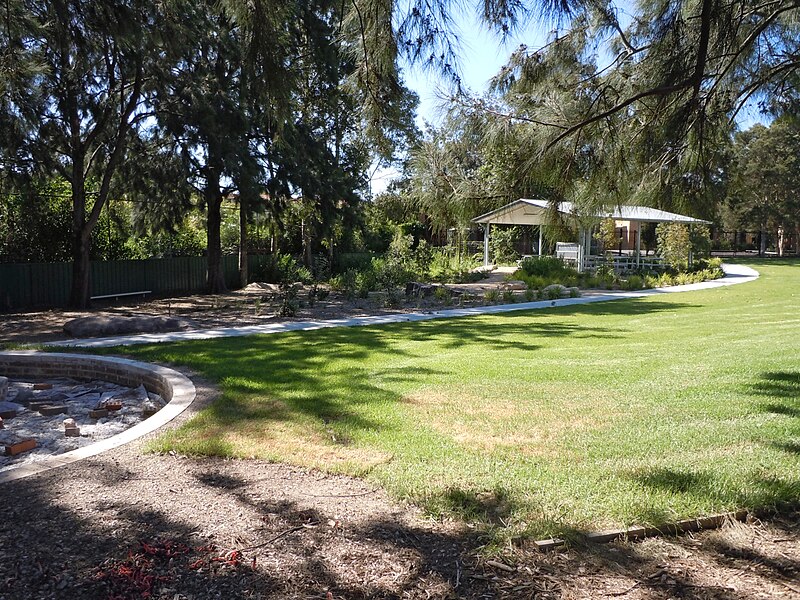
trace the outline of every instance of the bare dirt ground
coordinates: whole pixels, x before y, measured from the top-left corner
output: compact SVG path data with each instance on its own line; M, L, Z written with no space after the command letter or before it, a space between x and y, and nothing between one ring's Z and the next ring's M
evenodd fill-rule
M280 304L277 287L273 284L252 284L244 289L217 295L198 294L189 296L128 302L107 302L87 311L49 310L0 313L0 345L49 342L70 338L63 330L64 323L72 319L94 315L132 316L137 315L164 316L177 316L190 320L196 329L203 329L266 324L291 320L331 319L438 309L462 305L467 306L482 305L485 291L502 287L525 288L521 283L514 284L504 281L511 269L501 269L492 273L489 278L473 283L447 286L469 294L467 301L453 299L449 305L433 298L404 300L398 307L386 308L382 294L372 293L369 298L348 300L334 291L325 299L309 303L307 287L298 292L299 309L294 318L277 317Z
M598 546L579 546L542 555L528 544L487 556L480 531L456 522L431 520L411 506L399 503L365 481L259 461L204 459L143 453L144 440L42 475L0 485L0 600L47 598L203 600L209 598L385 599L450 598L571 599L620 598L624 600L800 598L800 510L788 508L762 515L745 524L732 522L715 531ZM271 322L277 302L261 289L223 295L157 300L137 305L106 308L112 314L176 314L190 318L201 328ZM0 316L0 342L19 343L63 339L63 322L88 313L43 311ZM382 310L375 302L334 298L301 308L296 320L375 314ZM168 427L183 422L214 399L217 390L194 376L199 395L193 407ZM471 294L498 287L502 278L472 284ZM413 302L397 309L403 311L442 307Z
M11 600L40 598L201 600L212 598L383 599L462 598L579 599L614 598L647 600L681 598L727 600L800 597L800 513L789 509L746 524L730 523L720 530L637 542L582 547L542 554L529 547L512 547L490 557L482 552L480 532L458 523L433 521L364 481L260 461L237 461L143 454L141 441L88 460L34 477L0 485L0 541L0 598ZM185 420L216 397L214 387L195 378L199 400L170 427Z

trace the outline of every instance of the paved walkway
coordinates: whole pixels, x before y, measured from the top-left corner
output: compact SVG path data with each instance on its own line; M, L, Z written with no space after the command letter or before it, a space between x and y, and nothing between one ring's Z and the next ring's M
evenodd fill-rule
M619 291L574 298L466 308L449 309L429 312L409 313L325 320L276 323L260 325L150 334L145 334L51 342L46 346L93 348L220 338L328 328L376 325L488 314L495 314L523 310L537 310L560 306L570 306L624 299L639 298L663 294L711 289L752 281L759 276L758 272L746 266L724 264L725 277L710 282L637 291Z

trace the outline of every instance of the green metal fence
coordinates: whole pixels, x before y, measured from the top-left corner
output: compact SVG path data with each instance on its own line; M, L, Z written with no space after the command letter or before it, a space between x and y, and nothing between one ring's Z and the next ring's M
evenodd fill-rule
M91 263L90 287L91 295L96 296L149 290L155 295L167 295L191 292L200 292L205 289L207 261L206 257L178 257L174 258L139 260L95 261ZM0 310L16 310L28 308L63 307L68 301L72 278L71 263L0 263ZM226 283L231 289L239 286L238 257L234 255L223 256L223 269ZM249 256L250 267L264 259L258 256Z

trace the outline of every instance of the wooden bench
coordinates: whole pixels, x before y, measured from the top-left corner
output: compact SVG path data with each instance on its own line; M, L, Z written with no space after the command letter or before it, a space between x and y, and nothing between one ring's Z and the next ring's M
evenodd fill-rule
M114 298L114 299L118 299L122 297L135 296L145 296L153 292L149 290L144 291L128 292L111 294L91 296L90 300L98 300Z

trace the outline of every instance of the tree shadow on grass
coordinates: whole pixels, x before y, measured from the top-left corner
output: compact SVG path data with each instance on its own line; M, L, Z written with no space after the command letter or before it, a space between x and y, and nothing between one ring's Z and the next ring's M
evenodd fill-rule
M474 529L444 527L400 515L398 505L373 506L371 516L351 519L346 500L307 500L309 490L299 480L285 490L273 471L266 488L228 466L239 461L154 459L147 465L137 462L117 464L110 454L31 478L0 485L0 503L5 507L0 532L4 542L0 564L0 597L9 599L41 597L83 599L126 598L164 597L392 599L411 598L560 598L564 588L575 585L577 571L590 573L593 579L623 580L624 587L636 586L652 598L716 598L720 600L740 600L748 594L695 580L680 560L674 567L659 553L650 554L638 544L584 547L568 553L543 556L516 551L494 559L511 566L511 572L491 566L479 553L484 540ZM725 538L712 546L717 554L701 567L733 564L738 569L754 563L768 577L791 579L798 569L797 561L779 559ZM491 497L449 490L453 503L478 512L504 514L502 494ZM236 522L257 517L258 528L238 527L243 539L228 535L211 551L209 535L226 521ZM127 493L120 486L164 477L164 483L149 492ZM95 490L65 501L60 485ZM208 496L192 494L192 504L206 497L203 507L184 506L189 491L208 488ZM692 488L693 480L684 478L680 488ZM797 531L797 519L787 524L787 531ZM235 550L242 553L240 559L229 560Z
M787 474L786 478L764 475L752 475L739 486L733 486L712 470L698 470L686 468L659 467L655 468L642 469L630 475L631 479L649 488L683 496L700 505L728 507L728 510L751 509L781 505L793 504L800 499L800 477L795 473ZM666 510L653 508L641 512L642 523L657 525L676 520Z

